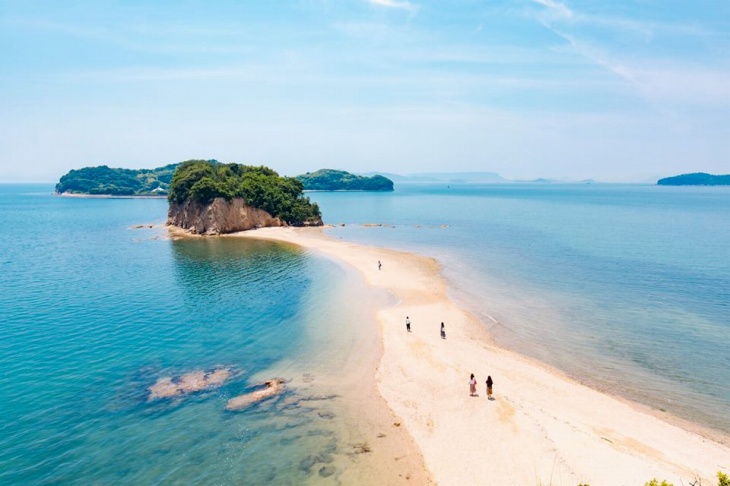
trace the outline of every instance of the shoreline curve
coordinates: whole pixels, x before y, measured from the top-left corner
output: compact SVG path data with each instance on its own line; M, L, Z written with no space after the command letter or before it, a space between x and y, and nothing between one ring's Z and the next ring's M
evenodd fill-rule
M368 284L394 295L397 305L375 309L383 351L376 373L377 389L417 444L433 480L439 485L480 484L643 484L655 477L679 484L701 479L703 483L714 484L717 472L730 473L730 447L668 417L660 417L646 407L592 389L543 364L494 345L483 325L472 315L455 305L448 297L446 282L435 259L398 251L337 240L323 233L323 228L264 228L228 236L273 240L297 245L343 262L358 270ZM494 400L487 400L484 382L488 374L494 379ZM478 384L475 398L468 394L469 373L475 373ZM441 338L438 325L444 321L447 339ZM405 330L406 315L411 319L411 333Z

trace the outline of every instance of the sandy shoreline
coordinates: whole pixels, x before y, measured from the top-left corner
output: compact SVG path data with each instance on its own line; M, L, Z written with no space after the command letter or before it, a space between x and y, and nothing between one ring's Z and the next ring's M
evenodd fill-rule
M641 485L653 478L665 479L678 485L701 479L703 484L714 485L718 471L730 473L730 447L665 421L651 413L577 383L544 366L493 345L483 326L471 315L454 305L447 297L446 286L435 260L415 255L340 241L324 235L320 229L269 228L236 235L290 242L347 263L359 271L370 286L387 290L399 304L374 310L381 333L383 353L376 374L377 389L417 443L431 476L439 485L466 484ZM487 400L484 382L488 373L494 379L495 401ZM467 385L470 373L476 374L478 397L470 397ZM445 322L447 339L443 340L439 334L439 322ZM405 316L410 316L412 333L405 331Z

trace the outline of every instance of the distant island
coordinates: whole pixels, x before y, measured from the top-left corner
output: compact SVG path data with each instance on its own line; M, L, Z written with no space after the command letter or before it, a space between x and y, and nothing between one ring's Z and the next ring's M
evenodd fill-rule
M60 178L59 183L54 187L57 194L107 195L112 196L166 196L175 171L179 164L175 163L155 169L133 169L111 168L105 165L94 167L87 167L70 171Z
M326 169L322 169L315 172L303 174L295 177L302 182L305 190L344 191L393 191L393 181L380 175L374 175L370 177L361 176L338 170Z
M105 165L71 170L61 178L55 189L57 194L75 195L138 196L158 196L163 197L168 195L173 176L180 163L175 163L154 169L137 169L111 168ZM328 169L322 169L315 172L303 174L295 178L303 183L304 190L348 191L393 191L393 181L380 175L374 175L370 177L356 175L344 171ZM222 163L212 159L205 162L215 165Z
M657 181L657 185L674 186L695 186L699 185L710 186L730 185L730 175L714 175L706 173L690 173L664 178Z
M226 164L202 160L189 160L178 165L172 178L168 196L168 224L199 234L215 234L228 233L268 226L322 226L320 207L303 195L303 183L296 178L279 176L274 170L264 166L250 166L233 163Z

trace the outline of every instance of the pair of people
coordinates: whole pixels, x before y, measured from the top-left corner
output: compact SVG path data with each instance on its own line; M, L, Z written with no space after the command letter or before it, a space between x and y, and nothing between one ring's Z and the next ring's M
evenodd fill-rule
M440 333L442 339L446 339L445 327L444 322L441 322L441 326ZM405 321L406 325L407 332L411 332L410 321L409 317L407 316Z
M470 396L476 396L476 390L477 382L473 373L472 372L469 383L470 389ZM486 381L487 395L490 400L492 399L493 387L493 381L490 374Z

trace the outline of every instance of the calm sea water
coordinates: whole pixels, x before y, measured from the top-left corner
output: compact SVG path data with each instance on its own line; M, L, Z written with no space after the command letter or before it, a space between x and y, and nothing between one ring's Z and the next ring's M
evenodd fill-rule
M441 260L454 298L477 314L500 344L553 365L583 382L730 433L730 219L730 187L668 187L627 185L399 185L393 194L312 193L329 223L346 223L329 231L346 239L421 252Z
M5 223L0 266L0 484L300 484L325 480L318 470L330 466L329 481L350 465L335 399L314 401L308 398L330 395L327 376L343 366L355 340L363 343L363 332L348 330L347 322L364 322L358 302L340 309L335 303L350 299L342 290L357 278L331 262L280 244L224 238L171 241L163 238L165 229L131 228L136 225L165 222L167 205L165 200L115 199L70 199L51 196L52 186L0 185L0 219ZM176 377L195 370L207 370L229 365L236 376L221 388L180 399L148 401L148 387L161 377ZM294 383L279 400L269 401L240 413L224 411L228 398L254 389L263 380L281 375Z
M291 247L271 243L219 238L173 241L163 239L164 229L132 227L166 220L165 200L57 198L49 185L0 185L0 219L5 225L0 262L0 484L117 484L196 483L295 484L333 480L317 473L324 464L340 471L351 466L347 436L350 425L339 419L337 404L307 399L336 391L338 378L356 348L378 341L362 322L367 303L347 293L362 283L352 274L329 261ZM337 237L424 253L442 261L453 297L477 314L499 343L551 364L584 381L730 433L730 258L730 190L723 188L676 188L643 186L399 185L393 194L312 193L328 223L347 223L328 231ZM236 376L223 387L179 400L147 401L147 388L159 378L221 365L233 367ZM284 397L237 414L223 410L228 398L253 389L262 380L275 376L293 379Z

